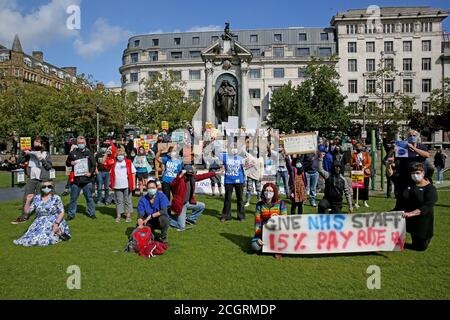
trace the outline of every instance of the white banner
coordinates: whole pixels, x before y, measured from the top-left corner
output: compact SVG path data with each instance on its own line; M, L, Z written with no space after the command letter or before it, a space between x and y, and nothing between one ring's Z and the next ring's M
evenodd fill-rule
M210 179L204 179L206 180L196 182L196 188L195 190L196 194L211 194L212 192ZM222 190L224 193L224 177L225 176L221 175L220 176L222 183ZM216 188L215 193L217 193L217 185L214 187ZM197 174L202 174L200 173L199 173Z
M318 148L317 143L317 133L300 133L302 134L287 135L280 139L284 142L284 148L287 154L307 154L316 153Z
M403 212L379 212L375 213L353 214L325 214L278 216L272 217L263 228L263 252L287 254L328 254L357 252L403 251L406 231L406 222L402 216Z

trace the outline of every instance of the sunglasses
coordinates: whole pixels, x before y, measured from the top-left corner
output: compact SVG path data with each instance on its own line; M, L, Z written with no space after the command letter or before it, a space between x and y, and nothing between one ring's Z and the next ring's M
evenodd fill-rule
M41 189L48 188L53 189L53 186L51 185L43 185L42 184Z

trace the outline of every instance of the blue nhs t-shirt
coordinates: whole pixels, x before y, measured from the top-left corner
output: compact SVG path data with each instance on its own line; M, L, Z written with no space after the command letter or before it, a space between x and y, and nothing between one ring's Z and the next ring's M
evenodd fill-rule
M243 157L237 156L229 156L223 153L222 160L224 164L225 170L225 179L224 184L243 184L245 180L243 167L244 161Z
M173 181L182 170L182 161L177 159L171 159L167 156L162 156L162 161L165 167L165 170L162 179L163 182L169 183L173 182Z

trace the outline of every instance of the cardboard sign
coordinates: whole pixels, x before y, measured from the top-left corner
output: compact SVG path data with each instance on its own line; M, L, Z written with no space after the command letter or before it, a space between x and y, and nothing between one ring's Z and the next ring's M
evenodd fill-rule
M181 143L185 142L185 132L183 131L174 131L176 132L172 132L171 137L171 141L175 143Z
M359 189L363 189L364 187L364 171L351 171L351 174L352 188Z
M211 181L210 179L204 179L206 180L198 181L196 183L196 190L195 188L196 193L201 194L212 194ZM222 192L223 190L224 180L224 176L220 174L220 178L222 183ZM215 192L217 195L218 190L217 184L215 187Z
M30 151L32 150L31 141L31 137L20 137L20 150L23 151Z
M375 213L354 214L350 215L342 214L318 214L308 215L274 216L263 227L262 239L264 243L263 252L289 254L330 254L356 252L402 251L405 243L406 227L406 221L402 216L403 212L379 212Z
M396 141L395 146L395 157L398 158L412 158L417 156L418 154L415 152L409 149L408 142L406 141Z
M158 146L158 151L160 151L162 153L167 153L169 148L169 147L174 146L172 147L176 147L176 143L159 143Z
M213 127L212 123L208 122L205 123L205 128L207 129L211 129L209 130L213 129Z
M300 133L302 134L288 135L285 136L281 139L284 145L285 151L286 149L286 154L290 155L295 154L309 154L316 153L318 148L317 135L316 133Z
M169 130L169 122L167 121L162 121L162 126L161 124L162 130Z
M88 173L89 173L88 160L89 159L85 158L83 159L79 159L75 161L74 171L74 175L75 177L84 176Z
M20 184L25 182L25 172L24 170L20 170L18 171L17 172L17 183Z
M55 169L50 169L49 172L49 179L53 179L52 180L56 179L56 173Z

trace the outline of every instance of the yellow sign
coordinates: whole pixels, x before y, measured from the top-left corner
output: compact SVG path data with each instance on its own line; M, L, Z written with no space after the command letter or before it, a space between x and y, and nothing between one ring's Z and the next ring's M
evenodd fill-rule
M169 130L169 122L167 121L162 121L162 130Z
M364 187L364 171L352 171L351 174L352 188L359 189L363 189Z
M28 151L32 150L31 143L31 137L21 137L20 140L20 147L21 151Z
M208 129L212 129L213 127L212 123L206 122L205 124L205 128Z

